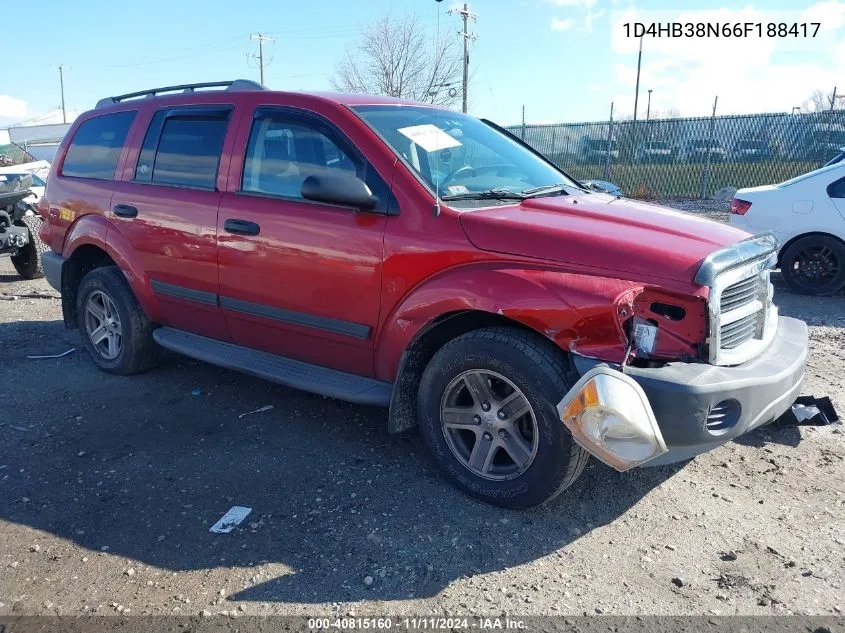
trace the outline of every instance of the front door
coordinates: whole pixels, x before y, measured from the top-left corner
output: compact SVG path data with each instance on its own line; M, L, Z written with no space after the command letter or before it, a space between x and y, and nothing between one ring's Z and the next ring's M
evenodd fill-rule
M369 183L377 179L382 190L388 190L375 171L340 132L318 116L282 108L262 108L255 112L249 133L239 192L223 194L218 215L218 250L220 302L235 343L362 375L372 375L373 336L379 318L384 234L388 201L383 199L376 211L368 212L306 200L300 195L303 182L310 175L338 169L357 175Z

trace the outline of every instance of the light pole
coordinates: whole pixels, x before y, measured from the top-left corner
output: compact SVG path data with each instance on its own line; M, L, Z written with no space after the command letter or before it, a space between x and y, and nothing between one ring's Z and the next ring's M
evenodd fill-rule
M792 108L792 114L795 114L796 111L800 111L801 109L801 107L799 106L795 106L793 107Z
M647 123L649 122L650 118L650 106L651 98L653 90L649 88L648 92L647 111Z
M639 48L637 70L635 93L634 115L633 118L634 123L636 123L637 117L639 88L640 80L641 63L642 57L643 39L644 35L640 37Z

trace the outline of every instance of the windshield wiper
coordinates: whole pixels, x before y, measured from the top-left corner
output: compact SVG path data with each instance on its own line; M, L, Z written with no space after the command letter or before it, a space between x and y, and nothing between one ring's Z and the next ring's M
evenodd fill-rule
M516 192L503 188L495 188L477 192L470 192L441 196L440 199L444 201L467 200L483 200L487 199L508 200L506 199L522 200L528 197L522 193Z
M562 192L566 191L566 185L559 183L546 185L523 190L520 193L526 198L536 197L552 193Z

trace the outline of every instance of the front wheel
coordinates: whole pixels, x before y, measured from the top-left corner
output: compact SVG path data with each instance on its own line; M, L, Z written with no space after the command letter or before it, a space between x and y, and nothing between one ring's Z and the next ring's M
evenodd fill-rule
M510 328L502 327L477 330L455 338L439 350L426 368L419 387L418 412L422 435L438 466L463 490L489 503L510 508L532 507L552 499L574 482L584 468L588 455L574 440L558 417L556 406L572 384L559 352L552 344L533 334Z
M781 259L781 274L786 284L793 292L809 295L832 295L845 286L845 244L832 236L824 235L811 235L797 240L785 250Z

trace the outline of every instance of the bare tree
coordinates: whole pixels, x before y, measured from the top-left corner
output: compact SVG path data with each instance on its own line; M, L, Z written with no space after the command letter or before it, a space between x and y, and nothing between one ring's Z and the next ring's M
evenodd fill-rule
M364 33L361 41L346 50L345 55L336 66L335 75L331 81L333 88L341 91L382 95L442 105L448 105L456 101L460 94L461 54L455 38L450 36L442 37L435 47L434 41L422 27L416 15L412 14L399 18L387 15L370 25Z
M830 103L833 93L826 93L819 89L815 89L811 94L808 99L801 104L801 112L820 112L830 110L831 105ZM833 109L841 109L845 108L845 104L842 100L838 99Z

